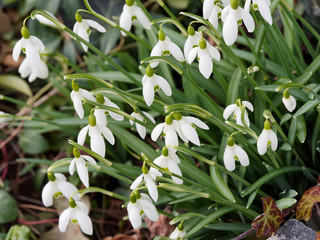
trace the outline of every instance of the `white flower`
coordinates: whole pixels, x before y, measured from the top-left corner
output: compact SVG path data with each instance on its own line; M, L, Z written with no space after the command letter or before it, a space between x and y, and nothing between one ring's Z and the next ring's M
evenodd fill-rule
M296 107L296 99L292 96L289 94L288 90L286 90L283 92L283 96L282 101L285 106L289 112L292 112Z
M152 141L156 141L162 132L165 134L165 142L166 146L171 145L178 146L178 142L177 133L182 140L186 143L191 142L199 146L200 146L200 142L195 127L196 126L203 129L210 129L205 123L198 119L194 117L183 117L178 111L166 116L165 122L157 125L153 130L151 134ZM172 118L173 117L177 120L173 120Z
M179 113L180 114L175 113L173 116L176 118L177 128L177 132L179 136L184 142L188 143L189 141L198 146L200 146L200 141L197 133L195 129L197 127L196 126L202 129L208 130L209 128L204 122L194 117L187 117L183 116Z
M58 28L58 26L53 22L39 13L36 13L35 15L35 19L39 21L40 23L54 28ZM45 12L57 21L59 20L51 13L47 11L43 10Z
M96 96L96 99L98 103L103 104L106 106L115 108L120 110L119 106L114 103L107 98L108 97L102 96L99 92ZM105 113L109 113L109 114L114 120L121 121L125 118L121 115L112 111L103 109L97 109L94 111L102 112L105 116Z
M233 117L238 125L244 126L242 122L241 121L241 105L242 105L246 108L248 108L252 113L254 109L252 104L250 102L246 101L241 101L239 98L236 103L237 104L232 104L226 107L223 113L223 117L226 121L233 112ZM245 111L244 119L247 126L250 127L250 121L248 117L248 113L245 109L244 113Z
M153 204L151 199L148 195L135 191L131 194L130 198L130 202L127 207L128 215L130 221L134 229L138 229L141 225L141 211L143 211L146 216L152 221L157 221L159 220L159 216L155 206Z
M162 77L158 75L154 74L153 70L149 65L146 70L146 74L144 75L142 79L143 91L143 96L146 103L149 107L153 103L155 92L156 91L160 89L162 89L164 93L168 96L172 96L172 91L170 86L168 82Z
M105 156L105 143L103 137L112 145L114 145L115 141L113 134L110 129L106 127L107 121L106 123L106 118L102 116L102 117L95 111L94 115L89 115L88 119L89 123L87 126L82 129L81 130L78 135L77 142L81 145L83 145L85 141L87 133L90 137L90 146L91 150L103 157Z
M271 130L271 125L269 121L267 119L264 124L264 128L258 139L257 144L258 153L261 155L263 155L266 153L268 145L269 146L270 146L273 151L276 151L278 144L278 140L276 135L272 129Z
M79 190L72 184L68 182L67 183L66 177L62 174L58 173L54 173L48 172L48 175L49 181L44 187L42 191L42 200L43 204L47 207L52 206L53 202L53 197L57 198L63 195L64 196L69 199L73 193L74 193ZM75 197L76 193L74 196Z
M205 0L203 4L203 16L204 18L209 20L209 21L214 27L214 28L218 29L218 23L219 17L221 13L222 9L218 6L219 1L209 0Z
M223 158L225 166L228 171L234 171L235 169L235 160L239 160L242 166L248 166L249 164L249 159L247 154L241 147L234 143L234 140L231 136L228 140L227 145L225 149Z
M164 147L162 150L162 155L156 158L153 162L154 163L160 167L164 169L168 169L170 172L175 174L179 176L182 176L182 173L178 165L180 162L180 160L177 154L175 149ZM183 180L177 177L173 176L171 176L172 180L177 184L182 184L183 182ZM149 169L152 170L153 168Z
M87 189L89 186L89 180L88 169L86 165L86 160L92 164L96 165L96 161L90 156L86 155L80 155L80 153L78 149L76 148L74 148L73 152L74 156L73 160L70 163L69 167L69 171L70 175L73 175L76 166L78 174L80 178L80 179Z
M250 5L251 1L252 1L253 6L254 10L259 10L260 13L263 18L264 18L271 26L273 21L272 18L270 8L271 3L270 0L251 0L246 0L245 7L246 10L248 10L250 9Z
M91 27L102 33L106 32L106 29L98 23L96 21L88 19L83 19L81 15L77 13L76 14L76 23L74 24L73 31L75 33L81 37L88 42L89 42L89 36L91 31L90 31L89 27ZM88 46L81 42L81 46L82 46L85 52L87 52L88 48Z
M29 76L28 80L29 82L33 82L36 78L45 79L48 77L49 73L48 67L47 66L45 62L41 59L40 60L39 65L31 67L29 60L26 57L21 64L18 70L18 71L20 74L21 78L25 78Z
M199 70L204 77L208 79L210 76L212 72L213 67L212 58L216 59L218 62L220 59L220 54L218 50L214 47L209 44L203 37L199 41L199 47L196 47L191 50L188 56L187 60L190 65L193 62L197 55L198 55L199 65Z
M78 84L74 81L72 81L72 86L73 90L71 93L71 99L73 102L73 103L75 110L80 118L82 119L84 116L84 110L82 105L82 101L83 101L86 99L95 102L95 99L92 94L88 91L84 89L79 88Z
M147 167L144 165L143 164L142 171L143 173L137 177L130 187L131 190L135 190L144 179L145 184L147 187L149 194L154 201L156 202L158 199L158 192L155 181L157 176L162 176L162 175L159 171L155 169L148 171Z
M150 55L153 56L168 56L171 54L177 60L181 62L184 61L184 57L182 52L180 48L174 43L171 41L169 37L165 36L164 32L161 29L158 34L159 36L159 40L158 42L153 48ZM159 63L158 61L152 61L150 65L153 68L157 67Z
M133 125L135 123L137 131L139 135L142 139L144 139L146 135L146 128L140 124L136 122L136 123L132 120L129 119L130 125ZM140 121L145 122L145 120L139 113L135 112L134 111L131 115L131 116ZM143 114L155 124L155 120L154 119L149 113L142 111Z
M180 226L176 227L174 231L170 234L169 238L171 239L180 240L186 235L186 231L184 229L180 230L179 227Z
M193 48L198 46L199 41L201 37L201 34L199 32L195 32L194 28L191 26L189 26L188 29L188 36L186 41L184 45L184 53L185 59L189 59L188 58L190 52Z
M145 29L151 29L151 24L149 20L145 14L140 7L135 4L133 0L126 0L126 3L123 8L123 11L120 16L119 26L128 31L130 31L132 24L133 19L137 19ZM121 31L122 36L126 36L126 32Z
M255 27L253 17L251 16L249 11L238 6L238 0L232 0L230 5L229 5L223 9L221 14L221 18L224 23L223 28L223 35L225 42L228 46L232 45L236 40L238 33L238 24L242 22L242 19L249 33L253 32Z
M59 229L61 232L65 232L69 223L70 220L74 225L79 224L79 225L81 229L85 234L92 235L93 233L93 229L92 222L89 216L88 217L89 211L87 207L84 203L79 201L73 202L73 204L70 204L70 200L69 202L70 206L62 212L59 218Z
M165 119L165 122L163 123L158 124L153 130L151 134L151 138L153 141L157 141L162 131L164 133L165 141L165 145L167 146L169 145L178 146L178 137L176 131L177 127L176 124L176 120L175 122L169 114Z

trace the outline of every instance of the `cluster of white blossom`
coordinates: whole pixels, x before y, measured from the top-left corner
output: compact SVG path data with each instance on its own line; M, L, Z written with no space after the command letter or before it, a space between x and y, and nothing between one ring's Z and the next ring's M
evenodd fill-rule
M183 184L182 173L179 167L180 160L176 149L179 145L179 137L185 144L190 143L201 146L196 128L208 130L209 126L197 118L189 116L184 116L178 112L172 112L165 117L165 122L156 125L151 133L151 139L156 142L163 132L165 145L160 156L152 161L157 167L148 168L145 161L142 167L142 174L137 177L129 187L132 191L127 208L129 219L134 228L139 228L142 224L140 216L144 213L151 221L156 221L160 218L153 202L158 202L157 177L162 176L161 169L172 173L172 180L177 184ZM94 102L99 105L92 109L88 117L88 125L81 129L77 138L77 144L84 145L87 135L90 137L90 149L102 157L106 155L105 138L112 146L115 142L115 138L112 132L108 127L107 115L117 121L121 121L125 118L118 113L100 108L100 104L120 110L119 106L114 103L99 91L94 94L82 88L73 79L71 97L75 110L80 119L84 119L85 113L83 105L86 100ZM166 56L171 55L179 62L186 61L190 65L196 58L199 62L199 71L207 80L212 73L213 65L212 59L220 60L220 52L204 38L202 31L197 31L190 25L188 29L188 36L185 43L183 52L164 32L160 27L158 34L159 40L152 50L149 56ZM59 228L62 232L66 231L69 221L75 224L79 224L83 232L87 234L93 234L92 222L88 215L89 211L77 193L78 189L66 180L64 175L48 171L48 182L43 189L42 194L43 204L47 207L52 206L54 197L65 196L69 201L69 207L60 215ZM238 26L243 21L249 33L254 31L254 21L250 13L251 0L246 0L244 8L240 7L238 0L222 1L205 0L203 6L203 16L217 29L220 16L223 23L222 34L227 45L231 45L235 42L238 32ZM37 78L48 78L48 68L41 56L44 50L44 45L38 38L30 35L28 29L24 26L21 31L22 39L18 41L13 50L13 59L17 61L21 51L25 52L26 56L19 69L22 77L29 76L30 82ZM172 88L166 79L154 73L160 61L154 60L146 67L146 72L142 79L142 94L145 102L148 107L152 105L155 98L155 92L161 90L168 96L172 96ZM122 30L130 31L132 24L132 20L137 19L145 29L151 29L151 24L148 18L139 6L132 0L126 0L119 24ZM230 171L235 170L235 160L239 160L242 166L249 166L249 159L247 153L237 144L231 135L228 139L223 158L226 169ZM74 157L69 166L69 171L72 176L76 170L83 185L88 189L89 183L88 163L96 165L96 161L91 156L81 155L79 150L75 147L73 152ZM226 121L232 114L238 125L247 128L251 126L246 108L253 112L253 106L250 102L237 100L236 104L228 105L223 113L223 117ZM73 31L85 41L80 44L87 53L90 31L89 26L101 32L106 32L105 28L95 21L89 19L85 19L77 12L75 17L76 21ZM277 148L278 142L276 134L271 128L271 124L267 118L263 129L257 141L258 154L264 155L269 145L274 152ZM144 140L147 133L146 127L138 122L146 122L146 117L155 125L155 120L149 113L142 111L135 111L130 115L137 121L129 120L132 126L135 122L138 135ZM263 17L268 23L272 24L269 0L252 0L253 9L258 9ZM283 94L283 103L290 112L294 110L296 102L286 89ZM181 223L169 237L173 239L180 239L186 234ZM149 195L139 192L141 185L146 185ZM125 32L121 31L122 36L126 36ZM40 16L39 21L45 22Z

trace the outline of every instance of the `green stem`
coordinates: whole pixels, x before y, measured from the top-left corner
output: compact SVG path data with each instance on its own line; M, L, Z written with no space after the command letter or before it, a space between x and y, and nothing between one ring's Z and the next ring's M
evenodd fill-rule
M93 193L98 192L106 195L112 197L122 200L126 202L130 200L129 198L112 192L107 190L96 187L88 187L90 188L86 188L82 190L79 190L78 192L80 197L82 197L86 194L89 193Z

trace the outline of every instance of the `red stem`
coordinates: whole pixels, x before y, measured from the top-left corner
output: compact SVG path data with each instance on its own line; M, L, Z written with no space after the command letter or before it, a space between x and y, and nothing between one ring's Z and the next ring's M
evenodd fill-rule
M8 170L8 164L9 166L7 152L5 145L0 149L2 150L3 160L4 167L3 172L1 176L1 177L2 182L5 178L7 174ZM0 144L4 141L0 140Z
M53 219L49 219L36 221L28 221L20 219L17 220L19 223L27 225L39 225L49 223L57 222L60 220L57 218Z
M237 237L232 240L240 240L249 235L253 232L257 230L252 228L248 230Z

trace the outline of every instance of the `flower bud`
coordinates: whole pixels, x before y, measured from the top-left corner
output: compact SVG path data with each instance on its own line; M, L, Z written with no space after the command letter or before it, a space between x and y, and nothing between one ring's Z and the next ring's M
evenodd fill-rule
M287 99L290 97L290 92L289 94L288 89L286 89L283 93L283 97Z
M128 6L132 6L134 4L134 0L126 0L126 5Z
M142 167L142 170L143 174L148 174L149 171L148 170L147 166L145 165L145 161Z
M204 50L205 48L206 50L207 44L206 40L202 37L201 38L199 41L199 45L200 49Z
M166 146L162 148L162 155L165 157L169 156L168 155L168 148Z
M169 115L165 117L165 122L167 125L171 125L173 121L172 117Z
M149 65L148 66L146 69L146 74L148 77L152 77L154 75L154 71L152 67Z
M193 26L189 25L188 29L187 30L189 35L194 36L195 34L195 30Z
M69 199L69 205L71 208L75 208L77 205L72 197Z
M73 79L72 84L72 89L76 92L80 91L79 90L79 86L75 81L75 79Z
M136 203L137 200L135 195L134 192L130 195L130 202L132 203Z
M47 176L49 180L49 181L54 182L56 179L55 175L50 171L47 173Z
M104 104L105 100L102 94L100 93L99 92L96 96L96 99L98 103L103 104Z
M175 120L180 121L182 119L182 115L178 112L173 112L172 115Z
M230 2L231 8L235 10L238 9L239 2L237 1L239 0L231 0Z
M75 16L76 21L78 22L82 22L82 16L78 13L76 13Z
M233 146L235 142L233 138L230 136L227 141L227 145L231 147Z
M90 126L96 126L96 117L92 114L90 114L88 118L88 123L89 121Z
M160 41L164 41L166 37L163 31L163 30L160 29L158 33L158 36Z
M266 119L264 123L264 129L266 130L270 130L271 129L271 125L269 121L269 120Z
M21 28L21 34L24 39L29 39L30 38L30 34L28 28L24 26Z
M73 154L75 158L79 158L80 156L80 152L78 148L74 147L73 150Z
M241 106L241 101L239 97L236 101L236 106L239 107Z

